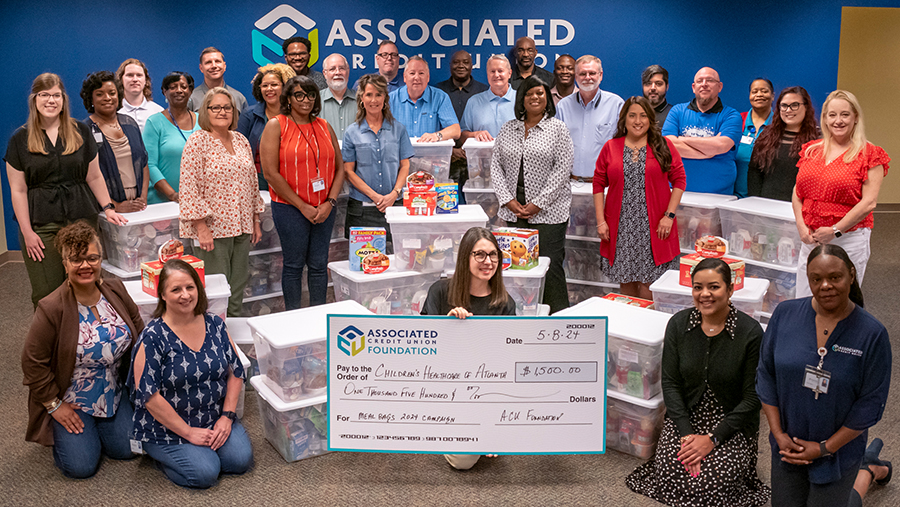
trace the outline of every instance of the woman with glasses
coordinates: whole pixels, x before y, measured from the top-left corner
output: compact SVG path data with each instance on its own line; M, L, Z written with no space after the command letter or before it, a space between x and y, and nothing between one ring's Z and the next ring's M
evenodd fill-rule
M138 310L121 281L116 278L101 280L102 249L96 231L82 219L61 229L55 239L66 273L66 281L40 302L26 338L22 358L25 385L29 386L28 417L26 440L53 447L54 462L67 478L91 477L98 469L102 455L119 460L131 458L132 406L125 386L130 366L132 344L144 326Z
M143 132L143 140L148 153L148 165L150 177L150 188L148 192L148 204L168 202L179 202L180 167L183 150L188 138L199 129L197 114L187 108L194 86L193 78L189 74L175 71L164 77L161 87L168 106L166 110L148 117Z
M289 65L278 63L259 67L257 75L252 79L252 95L259 102L240 115L237 130L247 138L251 146L258 176L260 190L269 190L267 182L262 171L260 156L260 140L267 122L272 118L280 114L281 105L280 101L284 85L288 80L296 75L294 71Z
M797 86L784 88L775 103L778 111L771 124L757 138L751 155L747 177L748 181L748 195L762 197L790 202L798 172L797 164L800 158L801 147L819 137L814 108L808 93L804 88Z
M286 309L301 308L302 276L305 266L308 270L309 305L326 304L328 252L334 226L336 199L343 185L344 171L339 144L333 129L324 119L317 117L322 108L319 91L314 81L307 76L297 76L287 80L280 98L280 113L267 123L260 142L261 160L265 178L269 183L272 205L272 214L281 242L284 258L282 284Z
M265 209L259 190L250 144L243 135L233 130L236 126L238 113L233 96L225 88L215 87L205 95L198 113L200 130L191 135L185 146L181 162L180 237L194 239L194 254L204 260L206 273L224 273L231 289L227 316L240 316L245 288L249 277L249 254L251 246L259 241L261 235L259 216Z
M128 221L115 211L115 205L111 200L98 162L97 147L89 128L70 117L69 100L59 76L51 73L40 74L34 81L28 98L29 112L27 123L15 131L10 139L5 158L12 205L20 230L19 239L32 290L32 303L36 307L41 299L55 290L67 277L61 258L53 247L54 239L63 226L83 218L96 227L101 208L110 222L123 225Z
M751 106L750 110L741 114L743 122L743 130L740 143L737 147L735 158L737 173L734 191L734 195L740 198L747 197L748 193L748 168L755 143L766 127L772 122L773 114L772 102L774 91L772 82L765 78L756 78L751 83L749 89L749 99Z

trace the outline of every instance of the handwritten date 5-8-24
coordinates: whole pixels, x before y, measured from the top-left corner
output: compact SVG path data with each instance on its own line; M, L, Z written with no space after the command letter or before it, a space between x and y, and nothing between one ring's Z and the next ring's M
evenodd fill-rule
M548 330L540 329L537 334L537 340L541 341L546 340L550 341L569 340L577 340L580 332L576 329L570 329L564 330L558 329Z

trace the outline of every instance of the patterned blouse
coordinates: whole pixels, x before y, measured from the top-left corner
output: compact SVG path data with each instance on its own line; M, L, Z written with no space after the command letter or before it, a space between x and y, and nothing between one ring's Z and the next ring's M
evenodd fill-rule
M72 381L63 398L65 402L80 405L82 411L91 416L107 418L115 415L123 390L123 384L118 377L118 368L119 362L132 341L131 330L103 295L96 306L100 317L99 321L89 307L78 303L79 319L79 335Z
M533 203L542 210L528 221L534 224L560 224L568 221L570 213L571 195L569 180L574 160L574 148L568 129L563 122L555 118L545 116L530 132L526 139L523 120L511 120L505 123L496 137L491 166L491 175L495 192L501 205L515 199L519 168L524 156L524 170L526 203ZM499 217L512 223L518 219L508 207L500 206Z
M145 406L152 395L158 392L191 427L212 428L221 415L226 394L229 370L238 378L244 378L244 371L228 337L224 321L218 316L207 313L205 317L206 329L205 339L199 351L194 351L181 340L161 318L151 320L141 333L140 342L145 348L145 365L138 385L134 386L134 438L141 441L159 444L182 444L188 442L155 420ZM129 383L133 386L133 377L129 376ZM134 346L135 354L140 346Z
M179 195L180 199L180 237L197 239L197 232L192 221L206 218L213 238L226 238L253 233L253 213L262 213L265 209L259 190L258 180L249 141L239 132L231 132L234 155L228 153L223 144L208 131L198 130L188 138L182 156Z
M796 182L796 193L802 204L802 214L804 222L811 231L823 227L832 227L842 219L862 198L862 186L868 178L868 170L882 164L886 176L889 168L890 156L881 148L869 142L852 162L846 163L842 155L827 164L821 146L809 156L805 155L807 148L822 140L813 140L801 147L801 156L797 165L799 169ZM860 228L872 228L874 223L873 216L870 212L865 218L844 233Z
M324 119L316 118L309 124L298 125L288 115L277 115L281 130L279 156L279 171L293 191L306 203L317 207L327 200L335 175L335 152L327 123ZM314 192L312 180L322 177L324 186L322 191ZM287 204L291 204L278 196L274 189L270 188L272 201Z

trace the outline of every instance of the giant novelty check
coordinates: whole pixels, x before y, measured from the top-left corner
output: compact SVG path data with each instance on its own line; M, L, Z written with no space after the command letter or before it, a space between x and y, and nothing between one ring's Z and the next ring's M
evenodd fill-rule
M486 454L560 454L605 452L605 409L607 326L606 317L474 317L464 320L448 317L330 316L328 323L328 442L330 450L351 451Z

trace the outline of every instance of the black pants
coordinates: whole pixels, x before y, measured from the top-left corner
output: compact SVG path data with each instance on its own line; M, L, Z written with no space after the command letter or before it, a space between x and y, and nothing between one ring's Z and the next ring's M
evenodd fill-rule
M842 477L834 482L826 484L813 484L809 482L808 473L805 467L799 466L784 465L779 454L773 452L772 463L772 507L810 506L823 507L860 507L862 502L859 495L853 488L858 472L858 465L844 473Z
M569 306L567 287L563 264L565 257L565 237L568 226L568 221L560 224L531 224L526 220L520 219L514 222L507 222L510 227L533 229L537 230L539 234L539 255L549 257L551 262L546 276L543 303L549 305L551 314Z
M386 220L386 215L380 211L376 206L363 206L363 202L350 198L348 204L345 231L345 238L349 239L349 233L350 227L380 227L386 229L387 254L393 254L391 230ZM402 200L398 199L392 206L402 206Z
M468 178L467 160L463 159L451 161L449 176L452 181L458 184L458 192L459 204L466 204L463 188Z

